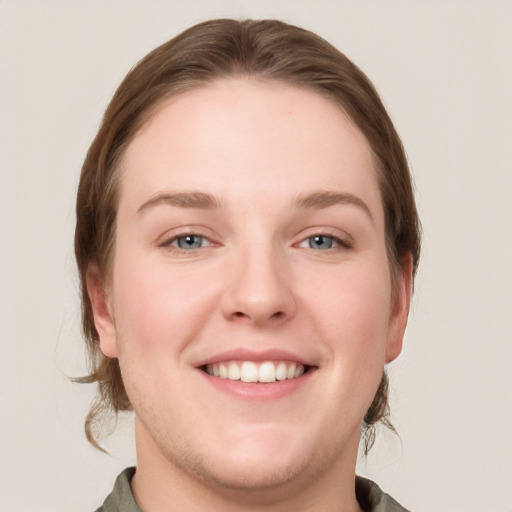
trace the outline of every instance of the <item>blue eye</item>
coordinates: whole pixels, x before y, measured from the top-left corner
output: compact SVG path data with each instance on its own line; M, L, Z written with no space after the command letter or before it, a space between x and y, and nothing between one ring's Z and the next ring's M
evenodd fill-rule
M308 247L314 249L322 249L320 250L331 249L335 244L335 240L331 237L321 235L317 235L307 239L308 243Z
M190 235L178 236L169 244L183 250L192 250L204 247L204 246L209 245L208 239L199 235L189 234Z
M300 243L298 247L301 247L324 251L331 249L334 249L342 247L347 247L347 244L341 240L335 237L324 235L319 234L307 238Z

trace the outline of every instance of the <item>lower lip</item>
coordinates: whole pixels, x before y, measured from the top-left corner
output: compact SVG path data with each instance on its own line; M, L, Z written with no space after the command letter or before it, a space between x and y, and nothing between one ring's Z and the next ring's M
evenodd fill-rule
M286 397L293 394L305 385L311 378L315 371L311 369L300 377L268 383L248 383L236 380L225 379L210 375L200 369L199 371L209 385L222 392L233 396L239 399L251 401L271 401Z

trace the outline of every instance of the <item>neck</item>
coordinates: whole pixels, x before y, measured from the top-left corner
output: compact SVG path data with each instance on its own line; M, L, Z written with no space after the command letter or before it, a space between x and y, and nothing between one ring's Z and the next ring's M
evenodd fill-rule
M177 510L218 512L229 510L234 512L243 511L287 512L291 510L298 512L314 511L331 512L361 512L355 496L355 471L358 437L354 450L344 454L328 470L315 474L301 475L275 485L267 485L259 487L242 486L228 486L217 481L213 477L207 478L175 464L171 458L164 456L142 424L136 419L137 469L131 485L135 500L145 512L164 512Z

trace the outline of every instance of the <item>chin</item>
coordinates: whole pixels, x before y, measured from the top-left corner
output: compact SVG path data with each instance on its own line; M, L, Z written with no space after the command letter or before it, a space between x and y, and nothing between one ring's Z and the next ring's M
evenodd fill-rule
M240 490L245 494L258 494L263 492L268 493L272 491L281 492L286 488L294 485L294 482L305 480L305 473L309 473L307 461L297 457L285 459L282 455L278 460L274 457L251 456L245 453L225 457L220 464L209 460L196 460L193 470L196 476L209 486L221 489L228 493L235 493Z
M180 460L186 467L181 466L209 487L231 495L251 496L251 500L262 499L289 491L304 485L316 475L320 467L319 460L325 462L326 457L319 457L319 453L298 436L290 436L290 432L283 433L280 429L275 430L269 427L265 433L258 434L246 432L247 436L243 439L233 440L229 443L221 442L213 449L189 456Z

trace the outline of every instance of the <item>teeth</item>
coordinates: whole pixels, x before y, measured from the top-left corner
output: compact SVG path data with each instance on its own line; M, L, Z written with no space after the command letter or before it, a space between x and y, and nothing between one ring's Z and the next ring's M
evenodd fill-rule
M285 380L287 377L287 370L286 365L284 362L280 362L277 366L276 368L275 375L276 380L280 380L278 381Z
M290 379L294 378L295 377L296 365L295 363L292 363L288 366L287 371L287 378Z
M240 369L240 380L244 382L258 382L259 375L258 374L258 368L255 363L251 362L243 362ZM232 365L236 365L236 363L231 363Z
M268 383L301 377L305 370L303 365L298 363L281 361L277 362L268 361L258 364L251 361L230 361L227 362L206 365L205 371L210 375L226 379L251 383L259 382L262 383Z
M275 382L276 378L276 368L272 362L266 362L261 364L259 370L259 382Z
M227 378L231 380L238 380L241 378L241 374L239 366L234 362L230 362L232 363L229 363L228 368Z
M219 376L222 378L227 378L228 376L228 367L224 364L220 364L219 367ZM216 364L215 366L217 366Z

